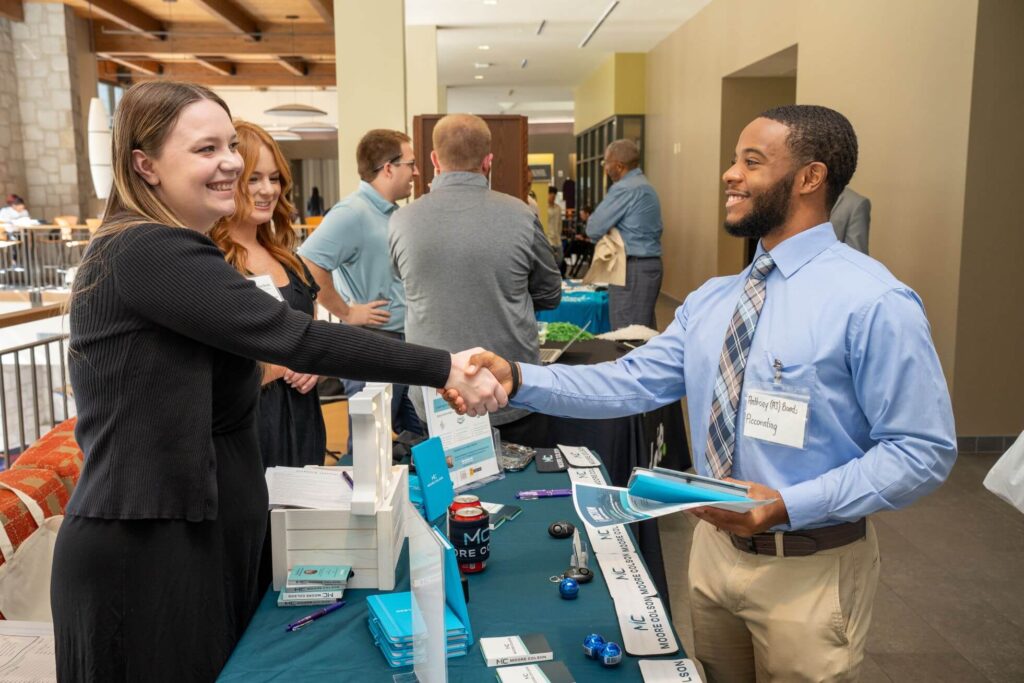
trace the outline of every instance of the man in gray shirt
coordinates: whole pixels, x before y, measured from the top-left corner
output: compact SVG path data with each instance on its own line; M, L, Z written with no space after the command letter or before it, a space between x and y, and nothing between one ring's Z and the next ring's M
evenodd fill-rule
M429 193L390 217L389 238L392 260L406 287L406 341L447 349L460 349L482 346L508 358L536 364L539 358L535 310L557 308L561 297L561 278L540 222L530 208L518 198L488 189L488 178L493 160L490 130L480 117L460 114L445 116L434 128L431 158L436 173ZM513 441L539 426L531 423L542 419L523 410L507 408L491 416L492 424L501 429L503 437ZM422 405L418 392L413 392L418 409Z

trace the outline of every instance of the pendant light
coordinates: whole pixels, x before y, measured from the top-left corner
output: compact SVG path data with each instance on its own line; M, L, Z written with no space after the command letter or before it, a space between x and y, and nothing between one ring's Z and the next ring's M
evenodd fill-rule
M269 115L299 117L320 116L326 116L326 112L310 105L294 102L293 103L278 105L264 111L264 113ZM295 40L295 21L299 17L296 15L289 15L285 17L291 21L291 31L292 55L296 55ZM295 99L298 100L297 94L298 76L296 76L296 86L294 91Z

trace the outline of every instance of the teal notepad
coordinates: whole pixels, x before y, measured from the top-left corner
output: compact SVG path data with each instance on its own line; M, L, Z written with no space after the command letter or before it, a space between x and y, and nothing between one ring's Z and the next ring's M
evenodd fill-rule
M636 469L629 483L628 492L632 496L648 499L663 503L678 504L705 502L748 502L750 498L739 493L740 487L730 487L737 490L737 493L728 492L722 482L705 482L693 475L675 476L644 470Z
M367 604L372 617L376 618L381 630L381 634L388 640L394 643L410 642L413 637L411 592L400 592L372 595L367 598ZM466 630L458 617L450 608L446 606L445 615L445 626L448 637L465 634Z

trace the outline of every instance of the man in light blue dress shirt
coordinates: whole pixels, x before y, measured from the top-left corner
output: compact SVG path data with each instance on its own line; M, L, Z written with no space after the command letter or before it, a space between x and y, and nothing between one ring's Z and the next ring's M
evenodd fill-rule
M322 222L297 250L320 287L318 302L345 323L364 326L388 336L404 339L406 304L404 284L392 267L388 243L388 221L397 207L395 202L410 196L413 182L418 173L410 138L402 132L376 128L366 133L357 147L356 158L361 181L357 190L334 205ZM407 430L421 435L422 426L408 397L408 386L395 385L392 404L393 424L396 432ZM354 395L366 385L362 382L344 380L346 395ZM351 428L348 447L351 451Z
M593 240L600 240L612 227L617 227L622 237L627 257L625 286L609 285L609 316L612 329L618 329L635 323L655 329L655 305L660 292L663 274L660 239L663 228L659 198L639 167L640 153L634 141L625 139L612 142L606 149L603 162L606 174L613 183L587 222L586 233Z
M687 396L697 473L711 475L712 406L730 373L741 372L730 476L750 486L750 497L775 501L744 514L709 508L698 509L689 572L696 653L711 681L857 680L878 577L878 549L872 525L864 519L873 512L902 508L941 485L957 457L951 402L920 298L878 262L838 242L827 215L856 168L857 140L844 116L823 107L800 105L767 110L741 132L733 165L725 172L727 232L760 240L755 260L764 270L711 279L688 297L665 332L616 362L589 366L511 366L493 354L477 355L471 362L490 369L506 387L513 404L554 415L595 418L614 417L647 411ZM755 299L762 280L761 307L742 361L730 345L741 317L737 304ZM792 409L788 416L764 407L776 398Z

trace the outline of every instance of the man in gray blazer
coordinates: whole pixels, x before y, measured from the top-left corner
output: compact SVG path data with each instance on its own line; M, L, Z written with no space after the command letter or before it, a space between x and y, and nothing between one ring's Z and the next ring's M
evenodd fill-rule
M870 200L847 187L840 195L832 209L830 217L838 240L865 254L868 254L869 227L870 221Z
M442 118L433 130L431 160L436 171L430 192L391 216L389 224L389 239L392 261L406 288L405 340L413 343L457 349L481 346L512 359L535 364L540 362L535 310L556 309L561 299L561 277L538 217L521 199L489 189L488 179L493 159L490 130L481 118L458 113ZM509 407L491 415L492 425L500 427L504 439L528 445L527 436L543 432L546 417ZM420 411L422 396L413 393L413 402Z

